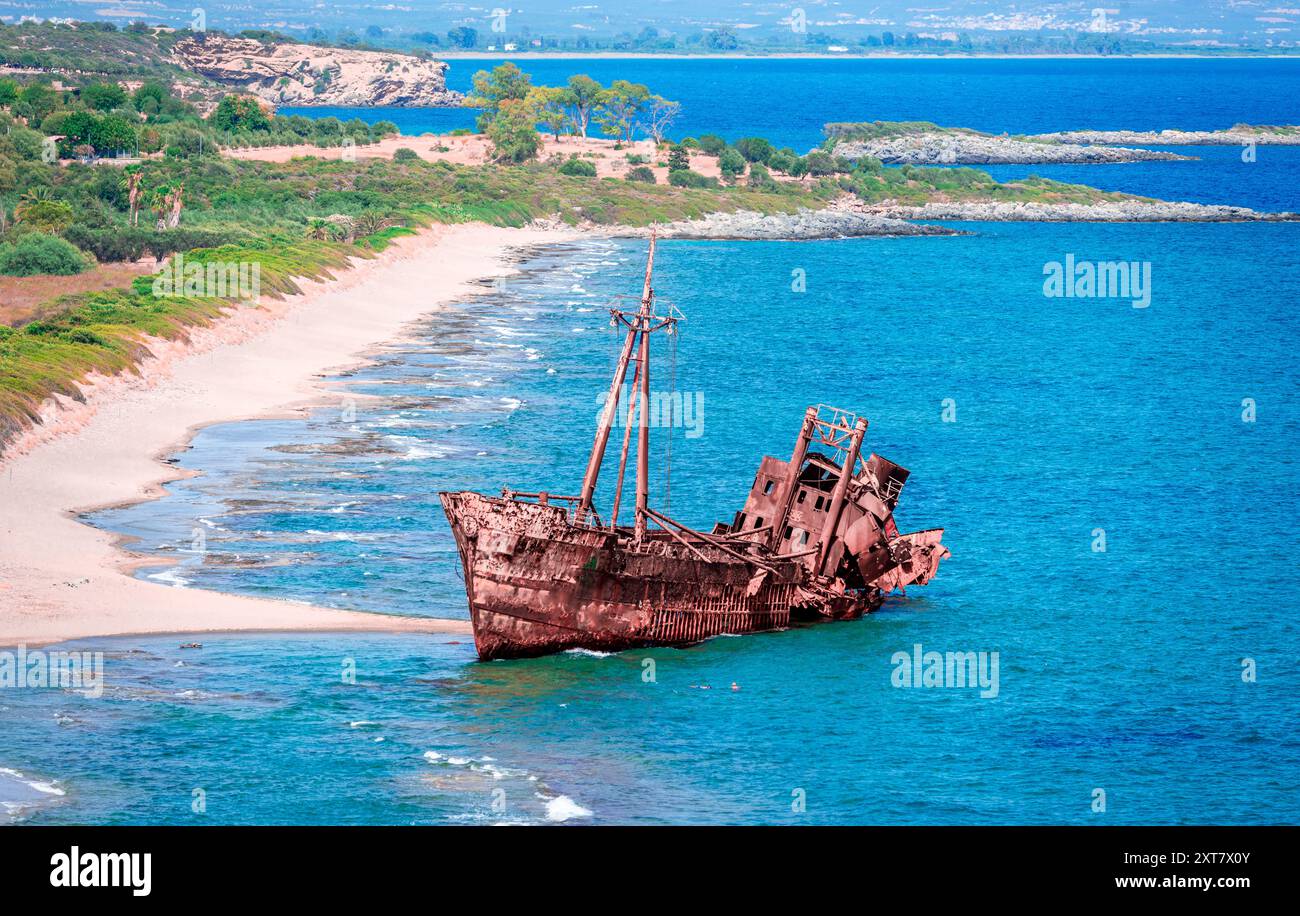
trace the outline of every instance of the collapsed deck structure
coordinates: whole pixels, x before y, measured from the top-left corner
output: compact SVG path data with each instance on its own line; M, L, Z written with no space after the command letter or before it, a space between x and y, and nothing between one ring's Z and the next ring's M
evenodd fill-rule
M891 591L929 582L948 553L939 528L901 535L892 516L909 471L877 455L861 456L868 421L824 404L807 408L790 459L763 458L743 508L705 534L649 507L650 336L657 331L674 332L682 316L674 307L658 313L652 279L656 239L652 233L642 295L636 312L611 308L611 321L627 330L578 495L503 491L499 498L466 491L439 494L461 557L477 651L482 660L542 655L574 648L608 651L656 645L684 645L723 633L740 634L787 627L792 620L847 619L874 610ZM627 417L610 519L603 523L593 504L611 429L621 409ZM635 511L632 526L619 525L619 510L633 427L637 430ZM629 366L634 369L627 405L619 400Z

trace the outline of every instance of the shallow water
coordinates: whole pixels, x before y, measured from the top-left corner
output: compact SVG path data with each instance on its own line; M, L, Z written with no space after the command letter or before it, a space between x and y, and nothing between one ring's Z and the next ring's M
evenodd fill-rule
M803 407L818 400L859 409L872 420L869 446L914 470L898 512L905 528L945 524L953 554L934 583L863 621L711 642L688 649L477 664L468 640L421 636L221 637L187 653L167 638L109 641L142 653L109 658L106 700L46 692L10 701L4 719L37 744L13 750L7 764L58 779L68 795L30 820L189 821L192 789L205 789L209 822L541 822L583 808L574 822L1248 822L1296 820L1296 587L1284 559L1296 548L1288 494L1296 492L1295 249L1290 225L1014 225L975 226L969 237L803 243L664 243L658 289L688 314L679 345L676 389L704 400L701 436L672 435L671 512L699 526L738 507L760 454L788 452ZM578 481L614 343L600 305L636 285L643 245L593 240L534 253L522 274L431 322L341 382L340 403L305 420L225 424L205 430L180 462L205 474L170 485L168 499L96 515L94 523L128 533L191 585L399 613L465 616L459 569L435 496L438 488L571 488ZM1043 297L1041 265L1066 253L1152 261L1152 304ZM1000 653L996 698L969 688L896 689L894 653L924 650ZM343 420L349 393L383 394ZM342 659L357 659L358 685L341 683ZM1108 813L1091 813L1093 789L1108 791ZM184 554L196 528L205 531L205 552ZM1257 401L1257 422L1242 422L1242 397ZM806 271L807 293L789 291L793 269ZM1241 680L1244 657L1258 664L1258 684ZM945 397L956 401L956 423L941 420ZM794 791L804 790L807 811L791 812ZM1105 528L1106 552L1094 552L1095 528ZM657 475L652 500L667 504Z

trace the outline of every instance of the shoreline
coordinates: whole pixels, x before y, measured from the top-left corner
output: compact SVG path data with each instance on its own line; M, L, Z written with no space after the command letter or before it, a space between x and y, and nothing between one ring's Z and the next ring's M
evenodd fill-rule
M84 404L61 398L44 409L42 424L15 437L0 464L0 646L34 646L95 637L212 633L336 631L470 633L469 621L330 609L286 600L248 597L201 589L177 588L132 577L132 569L158 564L126 552L121 536L84 523L83 513L164 497L166 483L195 474L168 463L204 426L247 419L296 416L332 396L324 373L364 364L371 347L401 337L408 325L456 299L483 290L482 281L511 274L517 248L568 240L576 233L549 229L508 229L476 224L439 225L398 240L373 260L359 260L335 279L302 283L302 294L232 309L210 328L194 330L187 342L148 341L153 356L134 374L87 379Z

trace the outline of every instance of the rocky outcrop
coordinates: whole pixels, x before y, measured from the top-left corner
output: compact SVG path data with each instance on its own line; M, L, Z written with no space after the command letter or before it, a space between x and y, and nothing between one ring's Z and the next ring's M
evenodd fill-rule
M935 202L918 205L903 205L887 202L862 206L862 212L890 219L1062 222L1211 222L1290 221L1300 220L1300 213L1264 213L1241 207L1135 199L1088 203Z
M834 149L836 155L851 159L873 157L888 165L1013 164L1094 164L1186 159L1193 158L1168 152L1054 141L1034 142L1016 138L956 131L950 132L917 133L868 139L838 141Z
M781 240L810 240L861 237L881 237L961 234L946 227L919 225L901 219L833 207L819 210L801 209L791 214L766 214L750 211L712 214L701 219L680 221L658 226L658 232L661 237L684 239ZM619 231L619 235L647 235L648 229Z
M1258 126L1238 125L1226 130L1203 131L1164 130L1160 131L1070 131L1036 135L1033 139L1049 142L1076 144L1108 144L1197 145L1222 145L1235 146L1251 143L1258 145L1300 145L1300 125Z
M252 39L204 35L183 39L172 48L172 59L177 65L235 89L247 92L275 106L392 106L415 107L458 106L463 102L462 94L446 89L446 63L398 53L331 48L291 43L268 44Z

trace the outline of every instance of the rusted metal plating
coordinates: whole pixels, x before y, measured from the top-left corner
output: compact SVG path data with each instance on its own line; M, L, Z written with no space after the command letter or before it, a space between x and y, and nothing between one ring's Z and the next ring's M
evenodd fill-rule
M649 507L649 410L641 409L637 435L636 512L631 528L616 523L630 441L630 424L624 438L610 523L603 525L593 506L598 479L628 365L636 363L628 413L649 402L650 334L679 322L681 313L656 314L652 275L656 239L652 233L642 296L636 313L611 308L611 322L627 330L578 496L503 491L500 498L465 492L439 494L461 557L478 655L483 659L535 656L575 648L614 651L634 647L687 644L724 633L749 633L786 627L793 620L854 618L875 609L889 592L929 582L949 552L942 544L942 528L900 535L892 515L909 471L879 456L860 457L868 421L821 404L807 409L790 460L764 457L743 508L729 522L716 524L710 534L695 530Z

